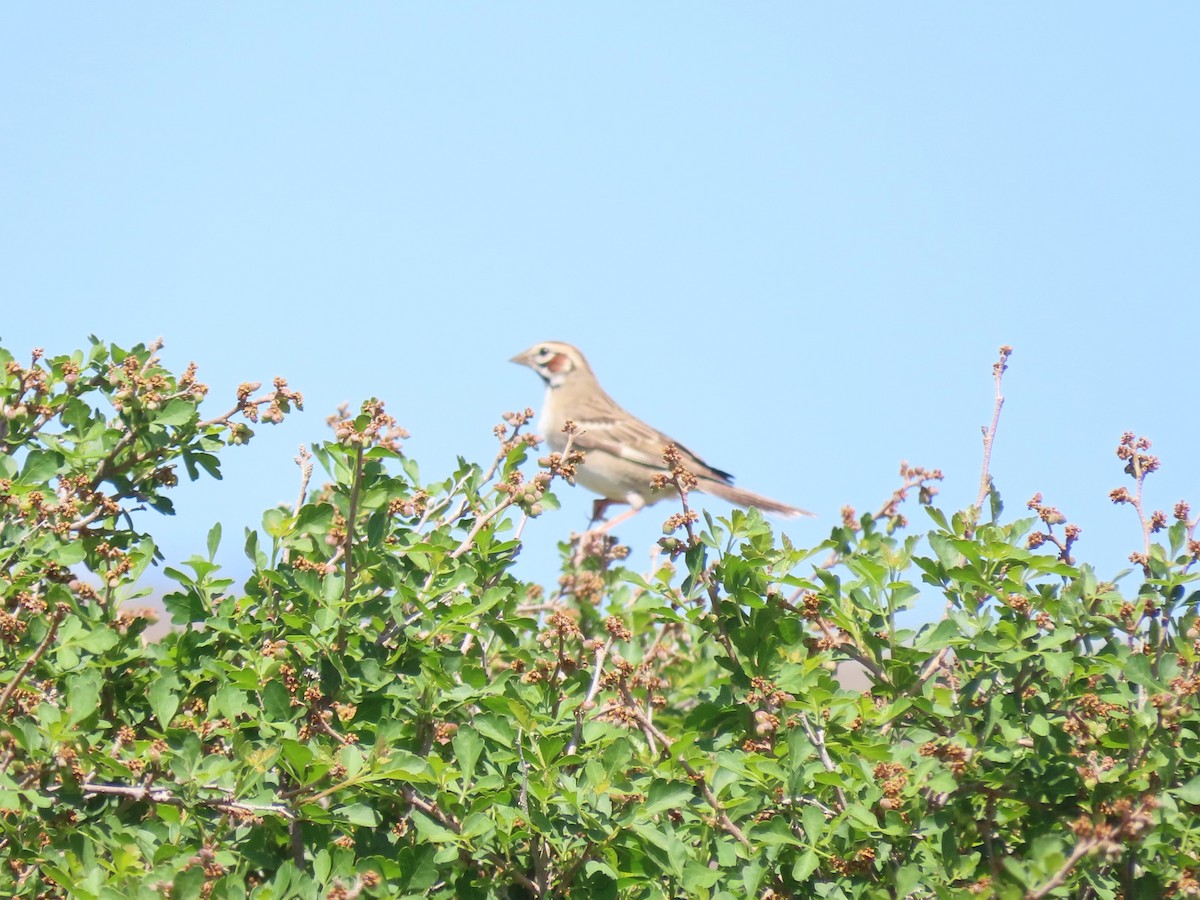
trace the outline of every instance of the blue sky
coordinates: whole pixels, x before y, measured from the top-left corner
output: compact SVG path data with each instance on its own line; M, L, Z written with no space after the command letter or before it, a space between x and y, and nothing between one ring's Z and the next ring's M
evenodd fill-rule
M324 418L339 403L377 395L413 434L406 447L430 478L448 473L457 454L484 461L493 454L491 427L503 410L541 403L541 383L507 358L540 339L578 343L617 401L736 476L740 485L818 511L819 520L786 526L799 544L821 541L843 505L875 508L893 488L900 459L945 470L942 504L953 510L973 501L979 475L979 427L991 417L991 364L1001 343L1015 347L992 470L1013 516L1036 490L1084 528L1077 555L1112 575L1141 541L1131 512L1106 500L1122 476L1113 449L1125 429L1151 436L1164 465L1149 487L1155 507L1186 497L1200 510L1199 427L1194 405L1200 232L1199 6L1180 4L715 4L264 4L8 4L0 12L0 290L4 347L67 352L93 334L127 344L164 336L169 365L196 360L220 407L238 382L282 374L307 395L307 412L228 453L226 483L178 490L179 517L152 526L173 561L201 550L208 525L220 518L229 536L296 491L295 445L325 438ZM591 499L580 489L526 531L525 575L554 580L553 542L584 524ZM643 560L664 516L655 509L619 532ZM239 571L236 536L223 557Z

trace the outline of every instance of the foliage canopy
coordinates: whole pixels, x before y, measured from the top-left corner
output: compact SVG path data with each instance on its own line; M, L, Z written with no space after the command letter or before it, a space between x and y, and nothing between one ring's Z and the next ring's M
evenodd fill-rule
M526 518L555 508L553 489L588 462L570 451L529 464L528 412L505 416L497 459L427 483L397 442L405 436L378 400L334 421L334 438L301 455L300 501L271 510L242 538L253 574L239 587L214 564L221 528L213 527L204 553L164 571L176 586L164 599L175 628L158 642L143 639L149 619L134 608L157 548L129 519L133 507L167 511L180 464L189 478L219 477L220 453L301 403L285 383L241 386L230 412L205 421L194 366L179 376L162 368L153 345L124 350L95 341L86 352L22 363L0 349L0 889L16 897L830 897L1197 897L1200 788L1200 634L1196 621L1196 522L1182 501L1169 517L1143 507L1144 478L1158 465L1146 442L1127 434L1117 451L1132 482L1111 496L1137 510L1144 539L1131 571L1109 582L1072 558L1075 529L1037 496L1028 518L1006 519L987 477L979 505L950 515L931 505L937 473L904 466L902 488L877 514L847 515L816 548L779 541L757 511L716 520L691 509L683 470L671 479L681 499L652 572L634 573L615 539L593 532L561 543L562 577L550 590L513 576ZM913 630L895 620L924 590L945 597L945 616ZM930 522L926 534L908 533L898 503L916 490ZM867 689L845 687L838 666L860 667ZM314 462L326 480L309 489Z

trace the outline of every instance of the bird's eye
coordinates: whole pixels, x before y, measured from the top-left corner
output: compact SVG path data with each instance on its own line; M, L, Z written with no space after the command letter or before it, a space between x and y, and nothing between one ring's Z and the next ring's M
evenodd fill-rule
M542 358L546 358L550 356L552 352L549 347L543 346L537 350L537 355Z

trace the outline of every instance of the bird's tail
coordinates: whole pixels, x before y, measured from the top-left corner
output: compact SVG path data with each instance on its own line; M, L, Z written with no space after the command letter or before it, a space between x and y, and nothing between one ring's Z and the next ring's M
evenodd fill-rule
M700 479L697 490L711 494L743 508L754 507L763 512L786 518L811 517L816 515L806 510L783 503L728 484L708 479Z

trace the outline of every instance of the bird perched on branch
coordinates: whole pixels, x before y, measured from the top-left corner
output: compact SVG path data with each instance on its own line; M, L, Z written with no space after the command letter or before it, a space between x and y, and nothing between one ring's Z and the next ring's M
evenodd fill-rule
M755 507L764 512L786 517L812 516L811 512L732 486L732 475L709 465L682 445L625 411L601 387L582 353L574 346L561 342L540 342L512 358L512 362L530 367L546 382L547 391L540 425L552 450L562 452L569 437L562 430L568 420L577 426L571 445L586 455L575 479L602 497L594 503L593 520L599 520L608 506L617 503L628 504L631 508L603 525L606 530L667 495L665 491L652 492L651 483L656 475L671 475L663 453L672 445L677 448L680 464L696 478L695 489L715 496L742 507Z

